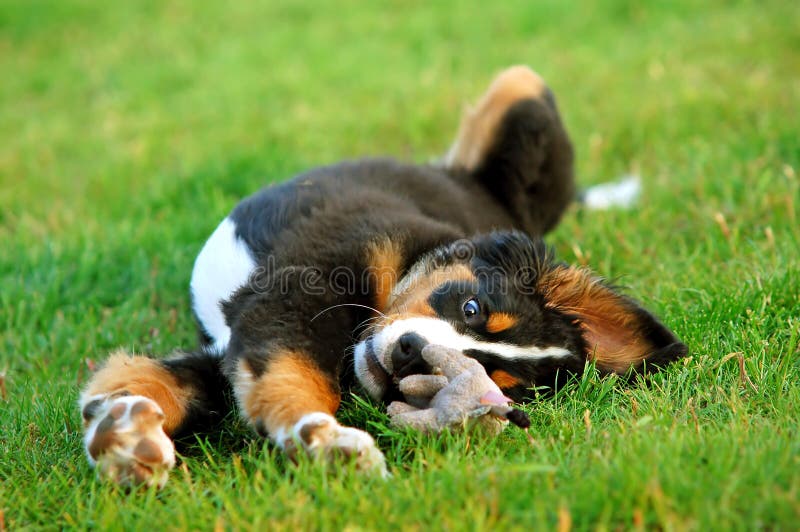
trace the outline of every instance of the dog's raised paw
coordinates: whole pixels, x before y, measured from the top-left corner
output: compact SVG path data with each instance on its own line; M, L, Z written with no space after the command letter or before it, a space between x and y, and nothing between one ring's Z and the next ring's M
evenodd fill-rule
M154 401L142 396L102 396L89 399L83 408L83 414L86 430L84 441L89 461L95 466L99 476L125 486L154 486L163 487L168 478L169 470L175 466L175 453L173 443L163 430L164 413Z
M358 471L383 477L389 476L386 466L384 455L377 447L372 437L367 433L361 430L340 425L333 416L321 413L316 413L305 416L294 426L292 438L285 443L286 451L291 451L290 447L299 444L310 456L322 458L330 463L339 463L352 461Z

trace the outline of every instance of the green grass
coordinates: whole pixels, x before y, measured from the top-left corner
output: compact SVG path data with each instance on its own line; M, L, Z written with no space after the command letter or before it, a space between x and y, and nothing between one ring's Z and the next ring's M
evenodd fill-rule
M183 529L248 528L552 529L570 522L579 529L794 529L800 518L800 175L800 12L794 2L529 2L201 2L119 2L2 0L0 8L0 358L8 396L0 401L0 521L10 530L77 528ZM117 345L160 355L195 340L186 293L192 262L206 236L244 194L309 167L356 155L391 154L421 162L444 151L454 133L463 104L479 95L497 70L520 61L530 64L550 80L575 143L582 183L607 181L626 171L640 171L646 188L641 204L632 211L586 212L573 209L549 240L566 261L587 262L601 274L620 279L690 345L691 356L641 387L588 375L551 399L531 406L533 445L516 429L491 442L450 434L432 437L394 432L376 406L348 397L342 417L376 435L395 475L388 483L348 473L329 474L313 462L294 467L233 419L223 432L190 444L164 492L127 493L96 481L83 456L76 396L91 364ZM742 380L736 355L741 352L749 382Z

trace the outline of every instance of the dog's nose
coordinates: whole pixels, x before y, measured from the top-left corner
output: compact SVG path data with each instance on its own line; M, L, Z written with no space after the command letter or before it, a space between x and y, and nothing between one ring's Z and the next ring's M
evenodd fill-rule
M423 349L428 343L424 338L414 332L408 332L399 337L392 352L391 357L395 375L402 377L417 373L423 373L429 369L421 355Z

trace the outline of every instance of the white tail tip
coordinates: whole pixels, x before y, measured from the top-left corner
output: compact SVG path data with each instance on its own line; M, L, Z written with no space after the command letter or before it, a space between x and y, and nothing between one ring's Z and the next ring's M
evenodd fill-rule
M627 209L633 207L637 201L641 193L641 178L637 175L626 175L618 181L600 184L590 187L584 191L582 202L588 209L597 210L606 210L614 208L620 208Z

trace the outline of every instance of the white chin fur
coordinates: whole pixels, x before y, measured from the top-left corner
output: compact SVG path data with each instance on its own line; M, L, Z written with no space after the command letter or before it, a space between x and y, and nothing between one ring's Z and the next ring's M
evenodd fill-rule
M373 399L380 399L386 391L383 385L373 373L369 370L366 358L366 341L363 341L355 346L354 355L354 359L355 373L358 380L362 386Z

